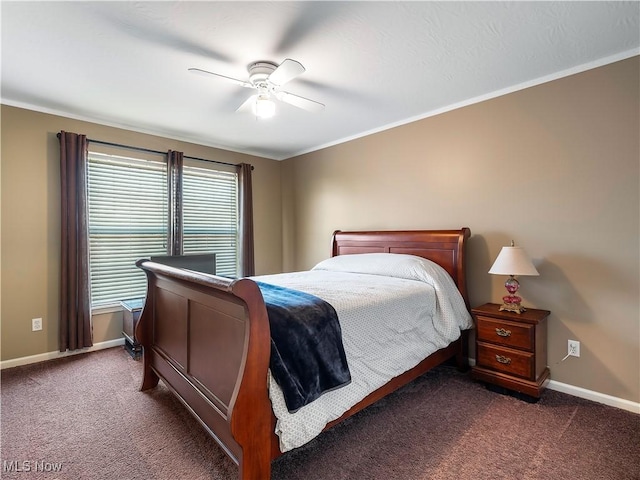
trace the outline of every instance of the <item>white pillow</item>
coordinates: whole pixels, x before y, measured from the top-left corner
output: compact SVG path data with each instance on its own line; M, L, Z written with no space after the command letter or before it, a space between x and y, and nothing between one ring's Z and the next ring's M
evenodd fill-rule
M329 258L317 264L311 270L323 270L388 276L432 283L436 281L453 281L447 272L439 265L422 257L406 254L382 253L364 253L360 254L341 255ZM446 280L440 280L444 276Z
M314 266L311 270L323 270L364 274L381 275L425 282L435 289L437 304L436 309L447 319L458 318L463 329L473 328L473 323L463 298L450 275L439 265L429 260L414 255L385 253L365 253L361 254L341 255L327 259Z

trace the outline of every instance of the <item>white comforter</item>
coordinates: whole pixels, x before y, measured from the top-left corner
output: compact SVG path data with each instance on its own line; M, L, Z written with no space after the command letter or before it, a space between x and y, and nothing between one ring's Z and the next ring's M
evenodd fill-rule
M254 277L258 280L310 293L328 302L335 308L342 328L343 342L352 380L350 384L329 392L292 414L288 412L281 389L269 373L269 391L274 412L277 418L276 431L280 440L280 449L284 452L303 445L319 434L329 422L339 417L352 406L394 377L413 367L430 354L459 338L461 329L471 328L473 324L464 302L450 276L437 265L419 257L395 254L359 254L334 257L322 262L310 271Z

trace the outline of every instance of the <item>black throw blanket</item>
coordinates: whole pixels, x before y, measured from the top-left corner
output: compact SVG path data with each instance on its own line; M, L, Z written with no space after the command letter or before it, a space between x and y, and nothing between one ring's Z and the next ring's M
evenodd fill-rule
M288 410L292 413L328 391L349 383L351 379L342 342L341 329L335 310L330 304L319 298L303 292L261 282L257 282L265 302L271 329L271 355L270 366L272 374L282 390Z

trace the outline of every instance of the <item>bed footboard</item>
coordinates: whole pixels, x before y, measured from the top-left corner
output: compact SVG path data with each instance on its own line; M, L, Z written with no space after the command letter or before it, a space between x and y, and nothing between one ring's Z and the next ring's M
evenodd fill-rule
M241 480L269 479L272 450L272 412L268 394L267 378L270 354L270 332L266 308L257 284L249 279L232 280L174 268L147 260L139 260L136 265L145 271L148 281L147 298L135 333L143 347L144 373L141 391L155 387L160 379L173 392L238 466Z

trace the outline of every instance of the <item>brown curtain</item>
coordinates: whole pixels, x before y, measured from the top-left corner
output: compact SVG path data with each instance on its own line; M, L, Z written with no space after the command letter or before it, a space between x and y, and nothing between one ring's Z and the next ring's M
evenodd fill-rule
M183 242L183 192L182 187L183 165L183 152L168 150L168 170L169 192L169 224L168 241L169 247L168 251L169 255L180 255L184 252L182 248Z
M242 163L237 165L239 189L240 242L239 254L240 258L240 270L239 275L242 277L255 275L254 246L253 215L252 190L252 166L249 164Z
M86 136L63 131L58 134L60 146L61 194L61 269L60 292L59 351L74 350L92 346L92 331L90 299L88 235L87 173L88 142Z

